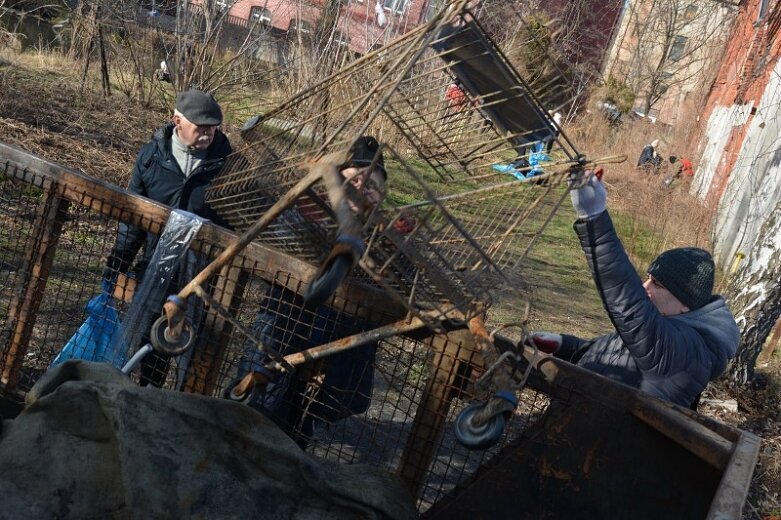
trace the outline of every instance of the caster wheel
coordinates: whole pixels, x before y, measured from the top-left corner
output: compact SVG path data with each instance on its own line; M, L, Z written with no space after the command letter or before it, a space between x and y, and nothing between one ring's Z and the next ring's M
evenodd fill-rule
M168 321L166 316L162 315L154 323L150 331L150 340L155 350L162 354L172 357L178 356L184 353L194 344L195 338L192 328L185 320L184 326L178 340L172 341L167 333L168 329Z
M237 394L235 391L243 379L243 377L233 379L223 391L222 397L228 400L242 404L249 404L257 397L260 392L258 385L253 385L250 391L243 394Z
M480 426L475 426L472 422L472 418L486 405L483 403L472 403L461 411L456 419L454 426L455 434L458 441L460 443L470 450L482 450L490 447L497 443L503 432L506 421L504 413L497 414L484 424Z
M319 305L323 303L332 295L347 276L352 266L352 262L348 255L337 256L333 259L325 272L318 278L312 281L304 297L305 302L312 305Z

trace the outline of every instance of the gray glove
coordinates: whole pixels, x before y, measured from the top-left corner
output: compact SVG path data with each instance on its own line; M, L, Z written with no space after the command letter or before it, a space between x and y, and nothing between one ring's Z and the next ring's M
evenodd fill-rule
M607 193L600 179L596 175L592 175L587 182L578 188L570 191L571 200L577 214L580 219L589 219L597 216L606 210L606 205Z

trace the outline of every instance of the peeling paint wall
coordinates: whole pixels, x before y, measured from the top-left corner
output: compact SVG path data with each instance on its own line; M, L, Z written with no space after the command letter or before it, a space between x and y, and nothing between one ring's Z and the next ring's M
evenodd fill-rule
M717 106L713 111L709 119L705 136L705 145L703 153L700 159L696 174L691 187L691 193L701 199L706 199L717 171L722 165L725 151L734 127L744 125L750 116L751 105L734 105L729 107Z
M722 260L729 261L737 251L748 252L753 246L762 224L781 198L781 62L777 62L771 75L754 117L750 121L734 166L730 173L724 193L719 203L715 229L715 248Z
M781 199L781 65L778 59L781 53L781 3L775 5L759 20L760 0L749 0L743 4L717 77L703 111L707 121L698 147L703 151L690 192L716 208L713 230L714 254L721 268L729 266L737 252L750 253L763 223Z

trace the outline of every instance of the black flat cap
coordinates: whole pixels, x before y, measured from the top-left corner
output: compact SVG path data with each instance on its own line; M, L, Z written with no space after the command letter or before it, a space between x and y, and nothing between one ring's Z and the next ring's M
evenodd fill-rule
M349 163L356 166L368 166L375 160L375 167L379 169L386 180L387 178L387 172L385 168L383 154L379 152L380 146L376 139L372 136L360 136L350 149L351 154Z
M222 124L222 112L220 106L211 94L197 90L190 90L179 93L176 99L175 107L186 119L195 124L201 126L216 126Z

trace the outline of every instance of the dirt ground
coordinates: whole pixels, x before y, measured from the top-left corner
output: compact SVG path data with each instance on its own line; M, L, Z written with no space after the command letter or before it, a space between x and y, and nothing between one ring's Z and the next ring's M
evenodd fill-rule
M33 65L12 56L0 57L0 141L14 145L96 177L126 186L137 151L155 129L167 120L169 114L160 107L145 107L136 105L121 94L106 98L87 87L82 94L76 78L63 72L54 64ZM733 389L721 381L710 386L704 394L699 412L761 436L763 440L759 462L756 467L748 501L744 509L744 519L781 520L781 348L767 365L759 368L757 382L749 388ZM551 323L590 322L588 329L597 329L599 309L581 319L562 307L551 306L546 312L561 314L550 319ZM732 401L737 402L737 411L731 411L724 407Z

